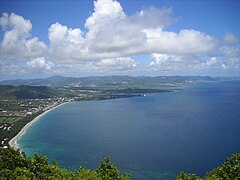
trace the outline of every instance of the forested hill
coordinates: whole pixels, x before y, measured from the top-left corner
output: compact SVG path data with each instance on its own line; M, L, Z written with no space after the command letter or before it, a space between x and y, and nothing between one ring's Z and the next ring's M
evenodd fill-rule
M94 92L94 98L98 94L110 95L117 94L118 96L123 93L132 95L138 93L138 94L160 92L173 91L181 89L186 85L201 81L233 80L239 80L240 78L215 78L207 76L160 76L154 77L140 76L136 77L128 76L107 76L101 77L97 76L76 78L72 77L55 76L44 79L10 80L0 82L0 98L23 99L39 99L59 97L77 97L81 94L85 94L85 96L88 96Z
M208 80L210 81L215 80L220 78L214 78L207 76L160 76L154 77L140 76L136 77L130 76L102 76L104 77L96 76L87 77L75 78L73 77L55 76L47 78L43 79L23 79L11 80L1 81L0 84L5 85L10 85L17 86L21 85L40 86L51 86L55 87L72 86L105 86L116 85L120 86L127 85L150 86L169 85L177 85L186 83L194 81L204 80Z
M0 85L0 98L7 99L41 99L50 98L59 97L62 95L71 95L67 93L60 90L56 88L43 86L28 86L24 85L18 86L4 85Z

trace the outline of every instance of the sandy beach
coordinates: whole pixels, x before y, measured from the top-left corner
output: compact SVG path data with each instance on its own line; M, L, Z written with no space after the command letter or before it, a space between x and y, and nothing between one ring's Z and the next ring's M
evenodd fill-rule
M25 125L17 135L9 141L9 146L15 149L16 150L20 148L18 142L18 141L20 138L32 124L39 120L43 115L56 108L68 102L64 102L45 111L36 117L31 121Z

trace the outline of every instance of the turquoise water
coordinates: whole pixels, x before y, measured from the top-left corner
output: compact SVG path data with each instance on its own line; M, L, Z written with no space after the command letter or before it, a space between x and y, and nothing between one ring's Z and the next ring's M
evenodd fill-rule
M222 164L225 158L233 153L240 152L240 82L234 81L228 82L205 82L192 85L179 92L153 94L152 96L96 101L88 101L68 103L53 110L46 114L38 121L32 125L20 140L21 149L29 155L31 155L35 152L45 155L51 160L57 160L62 167L74 169L81 165L93 169L97 168L100 160L107 156L118 166L120 170L130 172L132 175L133 179L175 179L176 174L180 171L193 172L203 175L208 171Z

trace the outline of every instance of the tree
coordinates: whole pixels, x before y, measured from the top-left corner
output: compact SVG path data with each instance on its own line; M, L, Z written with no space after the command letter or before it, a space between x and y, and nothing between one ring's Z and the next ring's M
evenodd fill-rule
M240 153L236 154L234 154L230 157L226 159L225 163L221 166L214 169L207 174L205 179L209 180L213 179L230 180L240 179Z
M100 161L100 164L97 170L97 172L99 176L102 180L126 180L130 179L130 175L129 174L125 174L121 175L116 166L110 162L110 160L108 157L103 160L105 161Z
M209 180L236 180L240 179L240 153L236 153L238 154L234 154L230 157L225 160L224 164L218 167L207 173L205 177L203 178L201 178L195 174L189 174L184 172L180 172L176 179L179 180L202 180L200 179Z
M190 174L182 172L180 172L180 173L177 177L176 179L179 180L202 180L200 177L195 174Z
M15 151L14 149L10 148L8 149L0 149L0 179L8 179L13 180L17 179L22 180L20 179L31 180L33 179L38 180L50 180L48 179L57 180L59 179L64 180L116 180L129 180L130 176L126 174L121 175L116 166L110 162L109 158L105 158L104 161L101 161L98 170L92 170L81 167L76 171L69 171L65 169L59 167L55 161L51 164L48 163L48 158L37 154L35 154L33 158L28 158L25 154L20 152L19 150Z

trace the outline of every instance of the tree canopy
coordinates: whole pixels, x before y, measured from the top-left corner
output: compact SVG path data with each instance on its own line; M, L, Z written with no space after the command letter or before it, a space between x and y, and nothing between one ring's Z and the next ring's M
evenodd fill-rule
M130 180L131 178L129 174L121 174L115 165L111 163L109 158L105 158L102 162L101 160L99 166L96 170L92 170L81 167L74 171L70 171L60 167L56 162L50 164L47 157L36 154L32 157L28 157L22 152L11 148L7 149L0 149L0 179L16 180L33 180L43 180L48 179L53 180L57 179L70 180ZM233 180L240 179L240 153L237 153L226 159L223 165L220 166L207 173L203 178L195 174L191 174L183 172L179 173L176 178L178 180Z
M176 179L179 180L240 180L240 153L236 153L238 154L234 154L230 157L225 160L224 164L214 169L206 174L205 177L202 178L198 176L195 174L191 174L183 172L180 172Z
M102 162L101 160L99 167L95 170L91 170L81 167L74 171L69 171L58 166L56 162L51 163L53 164L48 163L48 159L47 157L36 154L32 158L28 157L23 153L18 150L16 151L11 148L7 149L0 149L0 179L12 179L38 180L42 180L49 179L53 180L57 179L70 180L130 180L130 174L121 174L115 165L111 163L109 158L105 158Z

